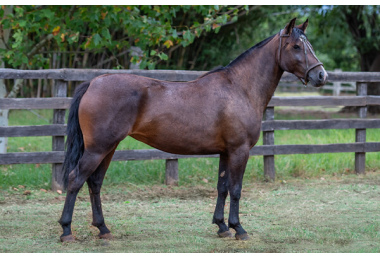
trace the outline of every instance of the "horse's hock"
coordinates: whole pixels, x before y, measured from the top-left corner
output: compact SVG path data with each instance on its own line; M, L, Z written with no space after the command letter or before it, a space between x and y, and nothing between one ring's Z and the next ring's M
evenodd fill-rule
M329 72L328 82L357 82L357 96L297 97L273 97L267 107L261 129L264 135L264 145L252 148L249 156L264 156L264 173L267 179L271 180L275 178L274 155L285 154L337 153L346 152L355 152L355 172L360 173L365 173L365 153L370 152L380 152L380 142L366 142L366 128L380 128L380 119L366 119L366 106L371 105L380 105L380 96L366 96L368 82L380 82L380 73L370 72ZM158 70L154 71L138 70L96 70L74 69L42 70L24 70L0 69L0 78L9 79L55 79L54 97L48 98L1 98L0 109L6 110L15 109L54 109L53 125L27 126L0 126L0 137L52 136L53 140L52 151L38 152L0 153L0 165L15 164L28 164L47 163L52 164L52 190L62 190L62 183L60 174L64 156L64 137L66 133L66 126L64 120L64 113L69 108L72 98L67 97L67 86L69 81L87 81L103 74L126 73L149 77L161 80L176 81L188 81L193 80L205 73L204 71L178 71ZM283 130L306 130L309 129L356 129L356 143L313 145L274 145L274 131ZM292 120L275 120L273 110L274 106L354 106L359 107L359 119ZM166 173L165 184L170 185L178 185L178 159L185 158L218 157L220 155L179 155L166 153L155 149L147 150L132 150L116 151L113 157L113 161L134 160L166 160ZM295 76L285 73L280 82L289 82L298 81Z

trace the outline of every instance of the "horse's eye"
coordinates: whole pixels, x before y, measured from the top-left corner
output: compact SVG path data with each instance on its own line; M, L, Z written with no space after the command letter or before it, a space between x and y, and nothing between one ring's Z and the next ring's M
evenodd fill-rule
M300 49L300 46L298 45L294 45L293 48L297 50L298 49Z

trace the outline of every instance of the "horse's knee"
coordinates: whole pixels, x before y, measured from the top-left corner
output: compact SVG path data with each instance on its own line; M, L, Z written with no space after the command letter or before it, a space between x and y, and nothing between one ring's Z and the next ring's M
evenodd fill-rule
M228 193L228 187L227 180L223 181L219 181L217 187L218 192L218 196L225 197L223 198L227 197Z
M221 198L226 198L228 194L228 189L224 187L222 188L218 188L218 196L223 197Z
M236 201L240 200L241 196L241 187L237 187L230 190L230 196L231 200L238 200Z

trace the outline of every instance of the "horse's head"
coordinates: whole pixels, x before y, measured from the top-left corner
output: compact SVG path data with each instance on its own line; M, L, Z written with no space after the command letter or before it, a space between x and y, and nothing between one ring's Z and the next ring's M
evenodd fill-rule
M316 56L312 47L305 34L306 29L308 25L308 20L299 26L295 26L296 17L290 21L290 22L279 34L280 39L279 42L279 47L277 55L277 60L281 68L285 71L292 73L298 77L305 86L309 82L311 82L313 86L318 87L323 86L326 82L328 76L322 64Z

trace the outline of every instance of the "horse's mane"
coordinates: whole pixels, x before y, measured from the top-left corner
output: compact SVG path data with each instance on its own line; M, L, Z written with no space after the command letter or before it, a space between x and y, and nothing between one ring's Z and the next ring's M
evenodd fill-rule
M275 35L272 36L258 43L241 54L227 65L228 66L219 66L212 70L200 76L199 78L201 78L207 75L225 70L242 60L247 56L253 51L266 45L269 41L273 39Z

